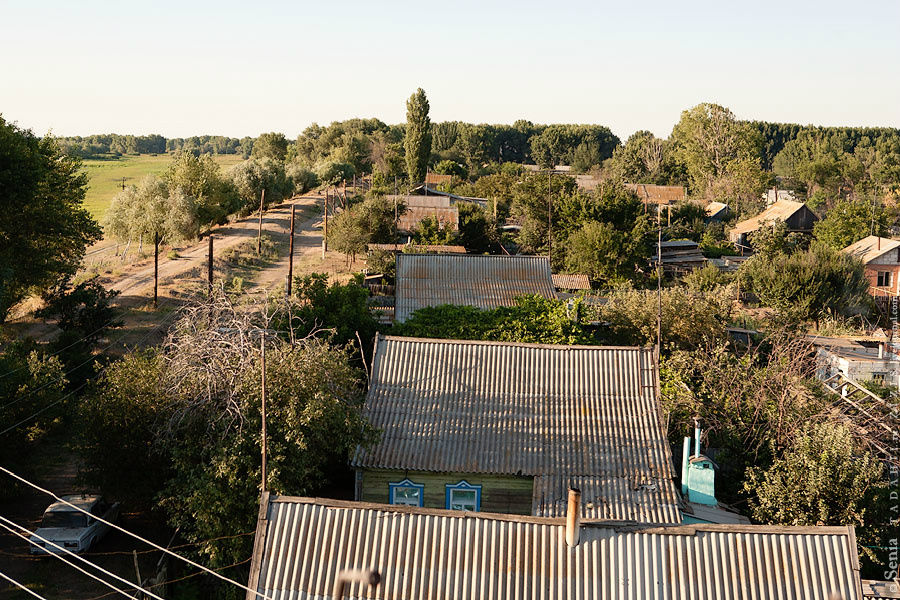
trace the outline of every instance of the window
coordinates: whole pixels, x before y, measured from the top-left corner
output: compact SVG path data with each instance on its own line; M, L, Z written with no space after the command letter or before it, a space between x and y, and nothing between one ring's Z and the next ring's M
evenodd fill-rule
M459 481L456 485L446 484L446 508L452 510L463 510L476 512L480 510L481 496L482 485L472 485L464 480Z
M872 381L877 384L884 385L887 379L888 372L872 372Z
M877 275L877 287L890 287L891 285L892 273L888 271L889 272L883 272L879 271Z
M390 504L412 506L423 507L424 484L417 484L405 478L404 480L397 483L389 483L389 494Z

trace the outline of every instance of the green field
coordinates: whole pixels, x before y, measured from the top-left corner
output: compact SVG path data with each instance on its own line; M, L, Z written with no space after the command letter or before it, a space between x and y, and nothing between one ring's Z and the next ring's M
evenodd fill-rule
M101 221L112 199L121 188L124 177L126 185L137 184L142 177L148 174L160 174L165 171L172 159L171 155L139 155L137 156L127 156L115 159L87 159L83 161L85 170L89 177L89 186L85 201L85 206L97 220ZM224 169L242 161L241 155L215 155L214 160Z

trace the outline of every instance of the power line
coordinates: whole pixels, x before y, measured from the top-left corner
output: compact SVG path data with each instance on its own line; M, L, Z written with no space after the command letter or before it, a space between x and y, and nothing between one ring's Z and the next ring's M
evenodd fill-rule
M165 600L157 595L142 589L139 584L136 585L129 581L89 561L43 537L31 532L27 529L0 515L0 521L9 523L57 549L95 568L100 572L110 576L131 586L159 600ZM102 583L106 586L125 596L134 600L138 600L136 597L115 586L115 585L89 572L72 562L55 553L49 552L47 553L86 575ZM40 548L41 546L30 537L17 532L12 528L0 522L0 527L21 538L26 540L28 543Z
M52 492L29 481L0 465L0 470L15 479L37 490L50 496L56 500L106 525L122 532L192 566L252 593L257 596L266 600L274 600L268 596L234 580L221 575L213 570L144 538L125 529L63 499Z
M0 571L0 578L2 578L23 590L35 597L41 600L47 600L46 598L38 594L24 585L5 574Z

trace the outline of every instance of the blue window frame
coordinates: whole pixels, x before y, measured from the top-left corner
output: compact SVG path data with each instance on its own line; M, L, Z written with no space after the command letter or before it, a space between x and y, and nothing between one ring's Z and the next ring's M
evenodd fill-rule
M389 498L390 504L413 506L423 507L424 491L424 485L415 483L408 479L395 483L389 483Z
M466 510L476 512L480 511L482 486L480 485L471 485L466 480L462 480L456 484L445 484L445 508L452 510Z

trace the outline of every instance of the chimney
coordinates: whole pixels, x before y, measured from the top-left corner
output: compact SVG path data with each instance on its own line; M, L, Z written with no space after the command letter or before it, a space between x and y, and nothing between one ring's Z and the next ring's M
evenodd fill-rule
M694 456L699 458L700 454L700 435L701 431L699 425L699 421L695 419L695 449Z
M876 236L877 238L877 250L880 251L881 247L881 238L880 236Z
M690 456L691 436L685 436L683 443L683 452L681 476L681 484L682 494L685 495L688 493L688 469Z
M574 547L578 545L580 536L581 506L581 491L574 488L569 488L568 493L568 506L565 531L566 543L569 547Z

